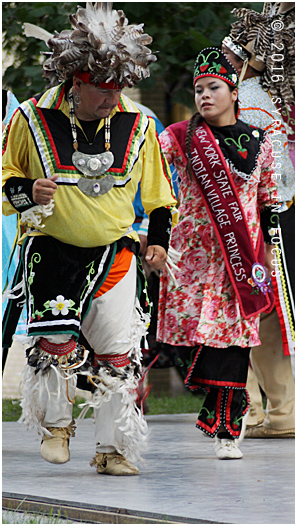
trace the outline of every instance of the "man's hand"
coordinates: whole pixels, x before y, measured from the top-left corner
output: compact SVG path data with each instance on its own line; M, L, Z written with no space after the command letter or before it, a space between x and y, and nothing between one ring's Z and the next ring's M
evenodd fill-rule
M161 246L157 245L150 245L147 249L145 257L145 259L150 266L155 269L158 270L162 271L166 263L167 258L167 254L165 249Z
M45 205L49 204L54 194L58 187L55 182L59 175L54 175L47 179L38 179L33 183L32 193L33 201L37 204L41 205Z
M146 254L147 244L147 236L140 234L139 233L140 247L140 255L143 256Z

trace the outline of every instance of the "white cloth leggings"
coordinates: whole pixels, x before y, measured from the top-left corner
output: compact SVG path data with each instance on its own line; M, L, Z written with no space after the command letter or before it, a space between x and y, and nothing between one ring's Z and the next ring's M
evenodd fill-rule
M82 332L97 355L104 354L124 354L130 351L132 346L131 334L132 335L135 312L136 280L136 257L133 255L129 271L114 287L101 296L93 300L91 308L82 325ZM56 374L52 369L49 374L47 383L48 393L45 389L42 398L45 415L42 426L47 427L66 427L72 422L72 404L69 400L74 400L76 385L76 377L66 381L59 380ZM121 449L123 432L119 429L124 422L114 422L119 418L122 407L122 395L114 392L109 402L104 402L100 408L94 409L96 452L110 452ZM70 339L69 335L58 335L47 338L53 343L63 343Z

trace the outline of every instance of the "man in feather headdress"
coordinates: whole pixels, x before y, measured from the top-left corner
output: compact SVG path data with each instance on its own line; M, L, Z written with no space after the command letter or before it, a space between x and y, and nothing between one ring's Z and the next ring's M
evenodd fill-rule
M142 375L140 341L145 336L150 314L141 307L148 303L138 257L139 239L131 225L135 219L133 202L140 180L142 202L150 220L147 245L146 260L154 269L162 270L166 262L171 226L177 222L176 204L168 165L161 152L156 135L154 120L143 114L121 90L149 76L149 66L156 58L146 46L153 40L142 29L143 24L130 26L122 11L112 10L112 4L87 3L86 9L79 7L76 14L69 16L72 29L45 36L50 51L44 65L44 75L50 82L50 90L21 104L4 136L3 174L3 207L5 215L18 213L21 224L25 225L25 233L19 241L22 246L21 259L9 295L10 299L4 320L4 345L11 346L12 328L20 313L21 304L26 302L28 312L26 344L28 361L24 373L22 396L22 421L42 434L41 456L51 463L63 463L69 460L69 440L74 434L72 411L76 386L93 390L93 399L86 405L94 408L96 453L91 463L101 473L116 475L135 475L139 469L130 463L139 461L147 433L146 422L136 404L138 385Z
M239 100L240 118L247 123L264 129L271 137L274 150L279 203L278 210L280 224L271 233L275 256L273 262L275 270L272 274L272 281L276 302L276 309L269 314L261 315L260 336L262 345L251 350L250 358L252 367L249 371L247 386L251 401L250 413L247 422L246 438L290 438L295 436L295 389L290 356L295 353L294 304L294 230L295 218L294 201L295 185L294 168L290 158L288 135L291 131L282 117L290 113L294 104L295 76L295 3L277 3L265 2L262 14L248 9L235 9L231 12L240 19L231 25L231 34L223 40L223 51L240 74ZM263 409L259 384L266 395L267 399L266 415ZM261 217L262 223L265 233L265 217Z

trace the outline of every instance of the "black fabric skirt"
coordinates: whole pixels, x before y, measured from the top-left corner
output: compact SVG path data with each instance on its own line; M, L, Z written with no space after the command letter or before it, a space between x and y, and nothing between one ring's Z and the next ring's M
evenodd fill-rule
M243 418L249 407L249 399L246 387L250 348L242 348L234 346L223 349L202 345L196 348L184 347L175 347L176 360L187 388L192 392L207 394L197 419L196 426L210 436L214 437L222 425L232 438L238 438L241 431Z
M249 360L249 355L250 349L233 346L226 348L217 348L201 345L197 350L185 381L186 386L191 390L200 390L208 392L212 388L218 388L227 387L235 389L243 389L246 385Z

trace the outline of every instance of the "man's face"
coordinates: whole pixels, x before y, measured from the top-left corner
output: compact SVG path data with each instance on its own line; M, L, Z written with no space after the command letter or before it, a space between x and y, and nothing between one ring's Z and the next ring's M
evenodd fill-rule
M85 83L74 79L74 89L79 93L81 101L76 111L78 118L88 121L102 119L108 117L113 109L118 105L121 94L121 90L99 88L92 84Z

